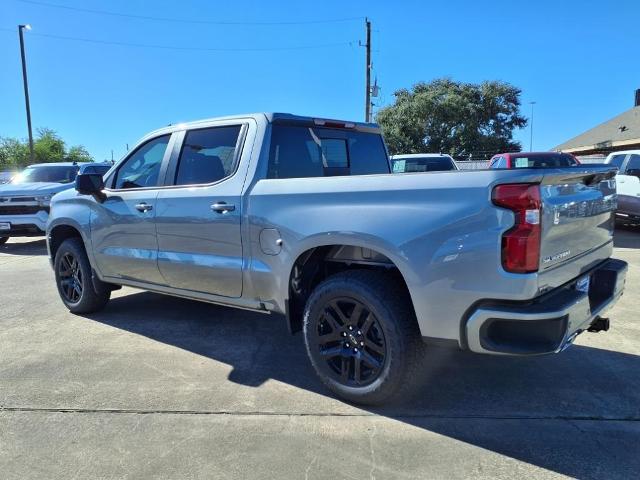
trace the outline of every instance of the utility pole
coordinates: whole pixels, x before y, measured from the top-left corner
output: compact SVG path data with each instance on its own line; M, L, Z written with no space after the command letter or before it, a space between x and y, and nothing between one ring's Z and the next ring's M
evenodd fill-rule
M365 107L365 121L368 122L372 121L371 116L371 22L365 17L366 33L366 44L364 45L366 49L366 84Z
M534 115L533 117L534 111L534 105L538 102L534 101L530 101L532 102L529 102L531 106L530 129L530 147L529 151L532 152L533 150L533 121Z
M31 117L28 87L25 52L23 34L23 29L30 30L32 26L28 25L18 25L19 39L20 43L22 67L23 80L26 109L27 120L29 140L30 162L35 164Z

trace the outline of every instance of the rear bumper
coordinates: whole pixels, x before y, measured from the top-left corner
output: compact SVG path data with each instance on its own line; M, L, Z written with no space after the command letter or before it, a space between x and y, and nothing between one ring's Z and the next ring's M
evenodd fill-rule
M485 302L474 311L466 322L466 338L468 347L471 351L479 353L511 355L536 355L559 352L571 344L577 335L585 330L610 307L614 305L623 292L628 264L622 260L610 259L584 275L590 275L589 294L576 290L577 279L542 296L527 302Z
M34 214L16 215L0 215L0 223L10 223L10 230L0 230L0 236L8 236L12 237L23 236L41 236L45 235L46 225L49 215L47 211L42 210Z

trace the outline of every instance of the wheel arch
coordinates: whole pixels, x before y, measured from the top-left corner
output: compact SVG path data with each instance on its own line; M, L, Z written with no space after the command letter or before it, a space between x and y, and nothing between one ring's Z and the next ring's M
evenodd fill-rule
M296 333L302 329L302 316L306 301L315 287L328 276L345 270L366 269L382 270L398 280L412 299L408 279L412 278L410 270L403 259L398 255L393 253L393 249L381 242L359 241L355 238L330 238L331 242L325 236L324 241L311 244L307 242L299 250L296 255L291 255L294 259L289 268L285 296L285 304L287 325L291 333ZM413 298L411 308L415 311Z
M85 251L89 252L86 240L79 225L75 225L71 223L57 223L57 224L49 226L47 233L47 242L50 258L52 262L54 262L57 251L62 243L69 238L77 238L81 239L85 247Z

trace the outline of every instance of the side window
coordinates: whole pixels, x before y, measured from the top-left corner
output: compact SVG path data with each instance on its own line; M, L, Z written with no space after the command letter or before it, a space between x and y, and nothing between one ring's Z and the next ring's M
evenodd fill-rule
M619 155L613 155L609 163L609 164L614 166L618 168L619 169L621 168L623 163L626 156L626 154L623 154Z
M632 174L636 174L640 173L640 155L636 154L635 154L630 155L630 156L625 169L625 172L636 171Z
M241 125L235 125L192 130L187 132L178 162L175 181L175 185L196 185L216 182L233 174L236 167L236 149L241 128Z
M158 185L158 179L163 158L169 141L170 135L165 135L151 140L141 146L127 158L119 168L117 172L113 188L122 189L149 187Z

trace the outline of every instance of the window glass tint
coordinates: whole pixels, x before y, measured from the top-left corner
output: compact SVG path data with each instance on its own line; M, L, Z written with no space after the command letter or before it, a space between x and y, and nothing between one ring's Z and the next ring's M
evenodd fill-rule
M110 166L94 165L89 165L81 169L81 173L86 174L97 174L104 175L110 168Z
M451 159L447 157L423 157L421 158L410 158L394 160L393 171L396 172L417 172L440 171L445 171L456 170Z
M20 173L14 177L11 183L16 184L35 183L39 182L52 183L70 183L74 181L77 174L78 168L77 166L37 166L32 167L28 167Z
M319 147L321 154L323 165L325 167L345 168L349 166L347 151L347 141L342 139L318 139Z
M235 170L236 146L241 127L239 125L192 130L187 132L178 163L175 182L176 185L192 185L213 183L231 175Z
M629 159L626 166L626 171L635 170L637 171L640 170L640 155L634 154L632 154L629 158Z
M158 178L162 161L169 141L170 135L165 135L149 141L136 150L131 156L127 158L118 170L115 182L115 189L124 189L156 186L158 183Z
M571 155L560 153L554 154L536 154L516 155L512 157L512 168L548 168L565 167L577 165L575 160Z
M386 151L380 134L334 129L314 128L302 126L294 126L274 125L272 131L268 178L292 178L315 177L333 175L355 175L389 173Z
M507 168L507 162L505 157L497 157L491 167L495 169Z
M611 159L609 163L609 164L614 166L620 169L626 156L626 154L621 154L623 155L614 155Z

